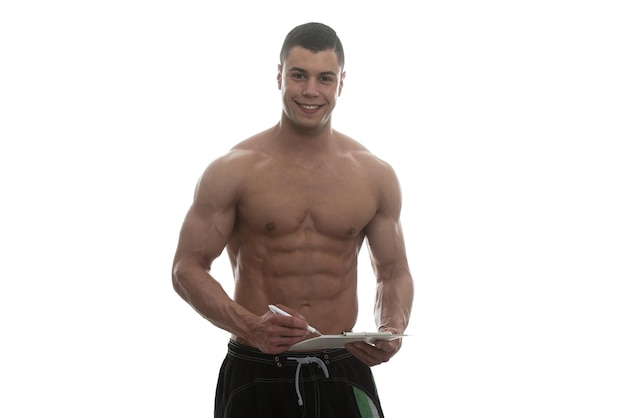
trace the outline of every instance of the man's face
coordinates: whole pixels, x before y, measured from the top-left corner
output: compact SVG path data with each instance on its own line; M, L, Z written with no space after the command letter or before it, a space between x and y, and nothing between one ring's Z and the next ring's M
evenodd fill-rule
M284 63L278 67L278 86L282 94L284 115L294 124L313 129L322 127L328 123L337 100L341 93L345 73L342 73L336 54L333 50L324 50L316 53L298 46L291 49Z

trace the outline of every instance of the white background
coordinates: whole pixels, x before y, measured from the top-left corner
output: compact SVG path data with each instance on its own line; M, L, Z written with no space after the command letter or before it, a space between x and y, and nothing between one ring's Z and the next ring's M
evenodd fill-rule
M214 386L229 336L200 318L171 289L170 268L181 222L190 203L195 183L205 166L237 142L276 123L281 113L275 79L279 48L287 31L301 22L322 21L336 28L345 45L347 78L334 118L335 128L354 137L395 167L404 189L403 224L416 287L414 312L403 350L387 364L373 368L387 417L625 417L626 409L625 218L626 16L615 1L439 1L435 2L261 1L13 1L0 5L0 182L1 188L0 415L4 417L212 417ZM360 330L371 329L372 272L362 258ZM224 259L215 269L227 289L232 279Z

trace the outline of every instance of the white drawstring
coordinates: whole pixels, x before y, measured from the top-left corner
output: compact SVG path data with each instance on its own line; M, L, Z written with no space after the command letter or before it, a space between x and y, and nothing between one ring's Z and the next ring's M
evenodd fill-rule
M287 360L295 360L298 364L296 369L295 380L295 385L296 391L298 398L298 402L299 406L303 406L303 402L299 386L299 375L302 364L306 364L317 363L318 367L322 369L326 378L329 378L328 370L326 366L322 360L316 357L307 357L302 358L294 357L288 357Z

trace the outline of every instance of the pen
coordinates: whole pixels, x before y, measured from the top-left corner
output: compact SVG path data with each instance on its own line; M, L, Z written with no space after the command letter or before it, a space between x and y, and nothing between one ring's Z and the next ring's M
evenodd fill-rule
M292 316L292 315L274 305L270 304L271 305L268 305L269 310L273 312L282 316ZM311 333L315 333L321 335L322 335L320 332L313 327L309 325L308 329Z

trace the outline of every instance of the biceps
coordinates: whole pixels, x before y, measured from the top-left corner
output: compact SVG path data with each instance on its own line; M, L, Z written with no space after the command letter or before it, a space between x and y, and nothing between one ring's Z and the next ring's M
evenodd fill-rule
M386 276L391 275L400 268L402 268L407 264L405 244L402 229L399 221L391 218L378 218L369 226L367 231L368 247L373 267L378 275Z
M230 209L219 211L192 207L188 213L182 226L180 235L178 253L178 258L193 259L201 263L205 268L209 268L211 264L221 253L225 247L232 233L235 220L235 209Z

